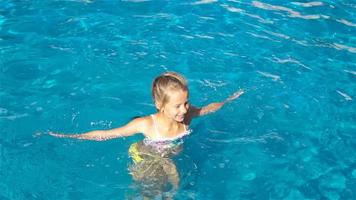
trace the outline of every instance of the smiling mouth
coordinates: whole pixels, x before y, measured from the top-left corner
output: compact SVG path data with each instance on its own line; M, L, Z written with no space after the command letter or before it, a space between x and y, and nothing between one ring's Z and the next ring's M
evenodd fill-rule
M183 115L179 115L178 118L180 119L184 119L185 116Z

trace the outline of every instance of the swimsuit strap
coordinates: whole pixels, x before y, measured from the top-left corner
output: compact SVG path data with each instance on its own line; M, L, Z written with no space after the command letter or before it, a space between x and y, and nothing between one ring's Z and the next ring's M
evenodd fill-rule
M152 114L150 115L153 121L155 132L157 138L162 138L160 134L159 133L159 132L155 118L156 117ZM184 134L185 134L190 130L187 130L187 128L185 124L183 124L184 128Z
M155 132L157 137L160 136L156 123L155 119L153 114L152 113L151 117L153 121Z

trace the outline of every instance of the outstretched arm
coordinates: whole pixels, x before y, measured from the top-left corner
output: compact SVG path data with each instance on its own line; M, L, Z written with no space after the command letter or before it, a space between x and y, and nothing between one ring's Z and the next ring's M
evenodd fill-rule
M119 137L124 137L133 135L140 132L144 132L143 129L145 127L144 123L145 123L143 119L142 118L138 118L133 120L127 124L121 127L109 130L98 130L80 134L62 134L50 132L49 134L56 137L63 138L73 138L87 140L93 140L100 141L107 140Z
M236 92L223 101L221 102L217 102L211 103L203 107L199 108L193 106L192 105L190 109L191 115L192 117L196 117L205 115L211 113L215 112L220 109L223 105L235 99L236 99L244 93L244 91L242 90L240 90Z

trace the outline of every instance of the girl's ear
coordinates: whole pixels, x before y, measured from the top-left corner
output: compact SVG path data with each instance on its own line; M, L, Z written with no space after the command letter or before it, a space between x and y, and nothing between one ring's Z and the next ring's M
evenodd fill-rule
M155 105L157 109L157 110L161 110L162 103L160 102L155 101Z

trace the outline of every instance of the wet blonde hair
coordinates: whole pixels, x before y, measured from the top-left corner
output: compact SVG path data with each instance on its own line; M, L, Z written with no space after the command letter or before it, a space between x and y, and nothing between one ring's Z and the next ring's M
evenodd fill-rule
M153 99L157 106L157 103L160 104L161 109L168 101L168 92L171 91L183 90L188 92L188 89L186 79L181 75L175 72L166 72L155 78L152 85L152 95Z

